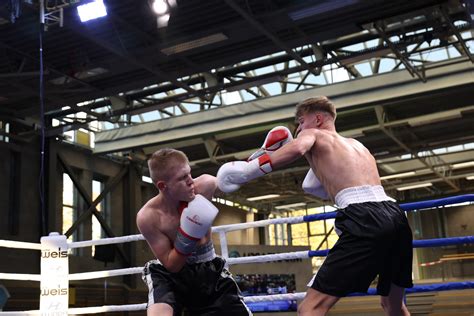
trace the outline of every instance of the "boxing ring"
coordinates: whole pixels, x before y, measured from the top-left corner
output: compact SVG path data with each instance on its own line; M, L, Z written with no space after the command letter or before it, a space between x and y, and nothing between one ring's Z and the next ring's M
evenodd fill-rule
M67 242L66 236L55 233L49 235L41 238L41 243L34 243L0 240L0 247L27 249L41 251L41 274L28 274L0 273L0 280L36 281L40 282L40 309L29 311L0 312L3 315L48 315L91 314L108 312L137 311L146 310L146 303L138 304L97 306L93 307L69 308L68 303L68 291L69 281L80 280L87 280L143 273L143 267L137 267L120 269L68 274L69 249L145 240L141 234L127 236L75 242ZM330 249L313 251L314 250L235 258L229 258L226 234L232 231L254 228L277 224L295 224L335 218L337 211L332 212L294 217L263 220L250 223L233 224L213 227L212 232L219 235L221 246L221 254L227 261L229 265L267 262L292 259L306 259L314 257L325 257ZM413 203L399 204L404 211L424 210L436 208L447 205L468 202L474 203L474 194L470 194L446 198ZM413 293L469 289L474 289L474 280L462 282L452 282L437 284L416 285L412 288L405 290L407 294ZM463 236L461 237L439 238L413 241L413 248L436 247L474 243L474 236ZM243 298L246 303L268 302L286 300L302 300L306 293L290 293L258 296L247 296ZM354 293L349 296L376 295L376 289L371 287L367 293Z

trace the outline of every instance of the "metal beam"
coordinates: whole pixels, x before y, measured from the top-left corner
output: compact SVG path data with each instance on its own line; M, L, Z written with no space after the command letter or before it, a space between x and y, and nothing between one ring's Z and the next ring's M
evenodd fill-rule
M284 95L276 96L215 109L202 113L191 113L185 116L180 116L164 121L156 121L128 127L122 129L120 134L115 131L105 131L96 134L96 142L95 153L119 151L134 147L150 146L154 144L169 144L177 141L199 137L205 134L219 134L228 131L247 129L258 126L271 124L277 122L293 121L294 117L294 105L301 100L317 95L329 95L338 106L338 111L352 107L359 107L364 105L381 103L385 100L394 100L412 95L417 96L431 93L458 86L473 85L472 76L472 64L465 60L458 63L448 64L444 63L434 64L432 69L427 69L427 74L431 81L424 84L408 75L406 71L396 71L382 74L378 76L360 78L355 85L353 81L339 83L338 85L328 85Z
M430 169L448 184L456 191L461 191L458 185L449 179L434 166L431 163L428 159L421 157L417 153L395 136L395 135L390 129L385 126L385 113L383 107L378 105L374 107L374 108L380 128L385 134L402 148L408 153L410 153Z
M49 64L45 63L44 64L44 68L47 70L65 77L72 81L82 85L89 88L93 90L102 91L100 88L94 86L89 83L69 75L57 69ZM35 57L16 48L2 41L0 41L0 46L12 51L22 56L34 61L39 64L39 60Z
M209 157L210 161L217 164L216 156L219 150L220 150L220 146L216 140L215 137L205 137L204 140L204 144Z
M379 25L375 24L374 26L375 30L377 30L378 33L383 39L393 52L400 60L405 66L407 70L412 76L416 75L418 78L424 82L426 82L426 76L422 73L420 73L416 67L412 65L408 59L404 56L402 54L394 44L389 38L385 32Z
M49 101L63 106L67 105L78 110L79 111L83 111L91 115L96 115L95 113L87 109L82 107L78 107L73 103L69 100L65 99L61 97L55 96L49 94L45 94L45 99ZM38 90L30 86L20 82L12 81L14 80L9 80L8 83L10 85L16 87L21 90L25 94L34 97L38 97ZM30 107L26 109L18 109L11 115L22 116L27 116L33 114L34 110L36 113L36 109ZM46 109L52 105L45 104ZM0 79L1 81L5 81L7 79Z
M249 24L267 37L275 43L279 47L285 51L309 71L316 76L318 75L316 70L307 63L304 60L301 56L297 54L276 36L265 28L261 23L257 21L252 17L244 10L232 0L224 0L231 8L242 16Z
M16 72L10 73L12 72L6 73L0 73L0 78L13 78L32 77L39 76L40 73L37 71L33 71L29 72ZM46 70L44 73L45 75L49 75L49 71Z
M470 59L473 64L474 62L474 55L472 54L471 53L458 29L454 25L447 11L447 7L441 6L440 10L442 15L447 23L451 32L455 35L459 42L466 56Z
M63 156L58 151L57 156L58 160L71 179L74 185L86 203L89 207L87 211L82 212L70 228L64 234L69 237L77 228L81 222L93 215L95 216L106 233L110 237L115 237L115 235L96 207L109 191L112 190L125 174L128 168L123 168L115 177L108 181L104 189L97 198L93 202L91 196L87 192L87 191L82 185L71 168L66 162ZM125 264L130 262L121 247L116 246Z
M149 64L147 62L141 61L108 41L102 38L98 38L90 34L90 31L89 31L83 27L77 27L77 25L74 27L70 27L70 30L98 46L111 53L140 68L144 69L153 74L157 76L160 80L165 81L169 81L181 88L182 88L192 95L197 96L200 94L197 91L190 87L186 84L176 79L171 77L166 73L161 70L157 67Z
M215 76L222 77L230 77L236 74L271 65L291 60L291 56L285 54L250 63L227 69L219 70ZM372 54L381 50L386 52L387 46L383 46L376 48L367 49L357 52L352 52L347 56L339 56L336 58L332 58L325 60L318 60L314 63L309 64L318 71L323 65L339 62L344 63L346 59L350 61L363 55ZM179 88L171 83L160 85L159 87L143 91L127 94L127 98L132 99L138 99L143 98L147 95L150 95L175 89ZM278 75L285 77L289 74L305 70L306 68L302 66L298 66L290 68L287 67L281 71L270 74L255 77L255 80L264 80L269 75ZM225 89L230 89L239 82L235 81L222 86L222 81L219 85L211 86L203 92L205 93L214 94L219 91ZM403 40L404 46L415 44L423 40L424 32L413 36L405 37ZM167 98L152 104L157 105L171 101L179 102L189 100L190 96L186 94L181 94L178 96L174 96L172 100ZM74 108L69 110L57 111L48 115L55 118L77 112ZM299 53L301 57L313 55L313 48L303 48ZM96 102L92 105L88 105L90 109L107 105L108 100ZM202 77L194 77L187 83L191 85L202 81ZM121 92L129 87L129 84L116 87L114 93ZM117 115L126 114L127 109L124 109L122 112L110 113L112 115ZM334 43L327 44L328 49L334 48ZM135 110L143 112L147 109L145 105L142 109ZM110 94L110 89L103 92ZM437 47L431 47L428 49L434 49ZM143 85L147 85L144 81ZM105 118L100 119L105 121Z

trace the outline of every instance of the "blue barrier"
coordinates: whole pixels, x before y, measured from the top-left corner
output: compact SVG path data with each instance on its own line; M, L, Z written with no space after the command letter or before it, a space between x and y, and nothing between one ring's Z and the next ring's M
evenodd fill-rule
M426 292L431 292L442 291L453 290L474 289L474 281L466 281L464 282L451 282L440 284L436 284L416 285L412 288L408 288L405 290L406 294ZM367 293L352 293L348 296L360 296L377 295L376 288L369 288Z
M474 289L474 281L465 281L463 282L453 282L438 284L434 284L416 285L412 288L405 289L406 294L443 291L454 290ZM281 311L296 311L297 306L296 301L292 300L277 300L279 301L257 302L250 302L246 303L252 312L262 312L266 311L270 312ZM376 288L369 288L366 293L358 292L347 295L351 297L360 296L370 296L377 295L377 291Z
M297 309L297 305L296 301L290 300L277 300L279 301L257 302L246 302L247 307L253 312L271 312L292 311L296 311Z
M410 211L428 208L438 207L440 206L459 203L468 202L474 202L474 194L466 194L468 195L463 195L445 198L440 199L417 202L407 203L398 205L405 211ZM336 217L337 211L319 214L315 214L307 215L303 216L303 220L306 222L329 219Z
M474 236L464 236L460 237L441 238L422 240L413 240L413 247L416 248L434 247L454 245L474 243ZM326 256L329 252L328 248L323 250L319 250L315 251L311 250L308 251L308 257L319 257Z

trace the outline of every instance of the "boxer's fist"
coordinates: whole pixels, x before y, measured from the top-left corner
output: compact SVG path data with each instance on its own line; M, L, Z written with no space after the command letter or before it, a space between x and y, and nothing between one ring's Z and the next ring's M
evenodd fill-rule
M272 171L272 167L270 157L267 153L251 161L237 161L226 163L219 169L216 177L219 190L223 192L228 193L235 191L240 188L241 185L266 174Z
M269 131L261 148L252 154L248 159L249 162L261 156L266 153L270 155L277 150L289 142L293 139L292 135L289 129L283 126L277 126Z
M312 169L309 169L309 170L302 184L302 187L305 192L314 196L319 197L325 200L329 199L329 196L325 189L319 180L314 173Z
M206 235L218 213L218 209L209 201L201 195L197 194L193 200L189 202L187 207L184 208L181 214L180 223L174 245L175 250L182 255L188 255L193 251L200 239Z

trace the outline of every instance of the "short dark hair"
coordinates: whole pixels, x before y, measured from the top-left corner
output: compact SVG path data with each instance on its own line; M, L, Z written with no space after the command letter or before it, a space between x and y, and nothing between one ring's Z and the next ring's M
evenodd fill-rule
M296 119L303 115L307 113L324 112L328 114L335 120L336 118L336 110L334 105L330 99L325 96L317 96L319 97L309 98L301 102L296 105Z

